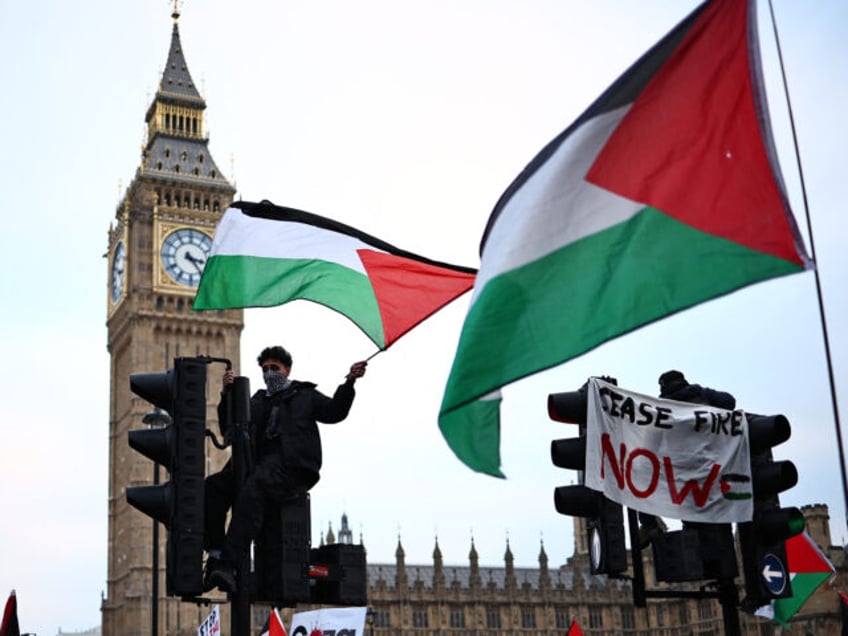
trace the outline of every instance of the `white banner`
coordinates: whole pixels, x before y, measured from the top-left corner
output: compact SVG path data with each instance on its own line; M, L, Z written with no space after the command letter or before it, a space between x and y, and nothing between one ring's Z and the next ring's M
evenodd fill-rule
M219 606L215 605L212 609L211 612L204 622L200 625L197 631L198 636L220 636L220 619Z
M678 520L714 523L728 523L750 521L753 515L752 489L747 420L743 411L729 411L704 405L666 400L631 392L596 378L590 378L588 396L585 486L601 492L610 499L635 510Z
M367 607L351 607L349 608L330 608L298 613L293 615L290 636L313 636L317 635L324 636L363 636Z

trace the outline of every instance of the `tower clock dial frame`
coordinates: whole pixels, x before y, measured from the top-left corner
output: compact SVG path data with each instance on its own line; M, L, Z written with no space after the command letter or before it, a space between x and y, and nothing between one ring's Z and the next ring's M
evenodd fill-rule
M212 236L204 229L197 226L164 222L158 222L155 234L157 238L154 245L155 288L160 291L179 292L193 295L196 291L212 245Z
M116 245L112 255L110 274L110 295L112 304L117 304L123 295L126 282L126 249L124 241L120 240Z

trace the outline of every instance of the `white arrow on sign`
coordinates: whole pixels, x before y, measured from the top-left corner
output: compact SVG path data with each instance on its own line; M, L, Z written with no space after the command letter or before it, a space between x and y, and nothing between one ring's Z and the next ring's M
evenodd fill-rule
M782 579L785 575L782 569L772 569L768 563L767 563L763 569L762 574L763 579L769 584L775 579Z

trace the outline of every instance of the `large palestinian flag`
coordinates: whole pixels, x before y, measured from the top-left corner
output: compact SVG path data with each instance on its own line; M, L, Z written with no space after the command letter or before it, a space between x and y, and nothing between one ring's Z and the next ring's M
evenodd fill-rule
M193 309L216 309L275 306L297 299L309 300L329 307L348 317L381 349L385 349L419 323L472 287L475 269L436 262L400 249L356 229L321 216L268 203L237 202L227 210L219 223L194 303Z
M507 383L573 358L610 339L688 307L765 279L802 271L810 265L788 204L771 136L758 49L754 0L720 0L704 3L639 60L572 124L549 144L532 161L502 195L489 220L481 243L481 265L441 408L439 425L450 447L473 470L501 476L499 452L499 389Z

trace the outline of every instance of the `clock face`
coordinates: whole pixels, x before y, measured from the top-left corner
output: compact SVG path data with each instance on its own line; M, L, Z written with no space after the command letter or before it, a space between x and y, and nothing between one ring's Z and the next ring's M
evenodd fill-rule
M198 230L189 228L182 228L171 233L164 239L161 249L161 258L164 269L175 282L190 287L197 287L199 283L212 243L211 238L206 234Z
M126 273L126 250L123 241L120 241L115 248L113 255L111 273L111 298L113 303L116 303L120 298L124 288Z

